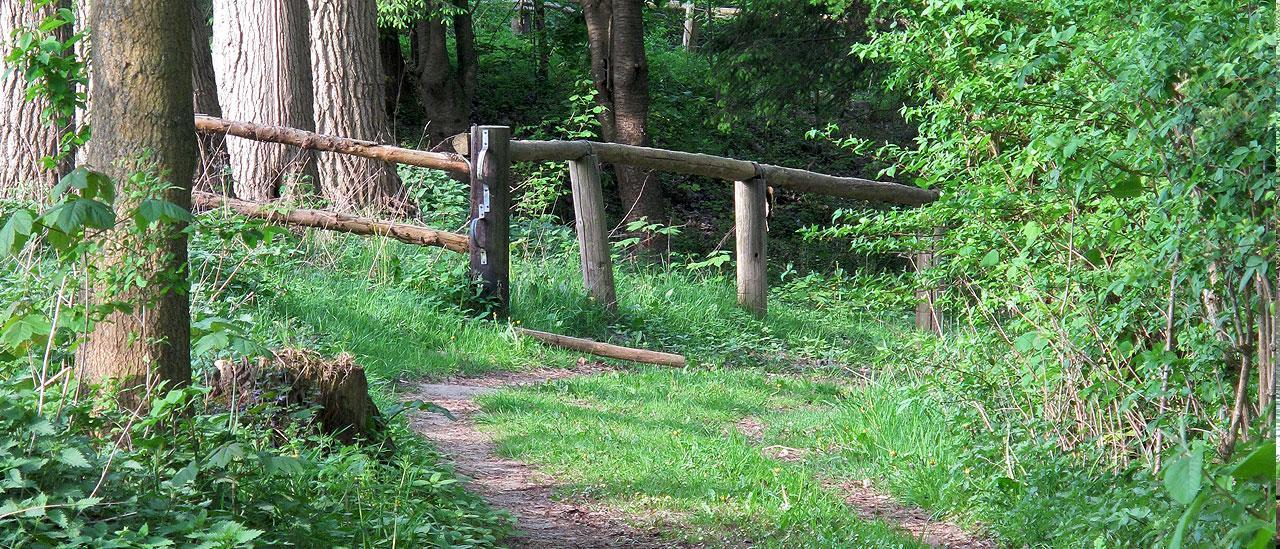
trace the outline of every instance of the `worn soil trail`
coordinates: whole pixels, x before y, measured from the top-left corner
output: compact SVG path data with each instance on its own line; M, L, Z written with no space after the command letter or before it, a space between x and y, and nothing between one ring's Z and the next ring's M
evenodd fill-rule
M847 505L861 518L868 521L879 520L896 527L929 546L953 549L995 549L999 546L995 541L971 534L953 522L936 520L925 510L898 502L891 496L873 487L870 481L838 481L822 480L822 484L828 489L843 497ZM773 459L786 462L803 461L808 454L807 450L774 445L761 448L761 452ZM765 427L757 418L747 417L736 423L737 430L758 446L763 442Z
M612 371L604 365L581 363L576 370L548 369L520 372L497 372L482 377L449 379L434 383L403 385L402 398L418 399L442 406L457 418L452 420L440 414L417 413L411 420L414 429L430 441L453 462L455 469L462 475L469 478L468 487L495 507L511 513L517 520L515 536L506 541L513 547L587 549L688 547L682 544L662 540L658 532L640 530L626 523L622 516L601 506L554 500L553 493L558 484L549 476L522 462L497 456L495 443L489 435L477 429L473 420L479 409L473 398L502 387L536 385L553 380Z

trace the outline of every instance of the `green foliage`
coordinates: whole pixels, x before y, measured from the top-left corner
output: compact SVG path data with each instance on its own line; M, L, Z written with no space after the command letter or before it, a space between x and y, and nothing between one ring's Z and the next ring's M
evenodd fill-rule
M1273 5L1207 0L1165 3L945 1L887 0L873 3L872 19L886 24L873 32L871 43L853 48L860 58L890 67L887 89L911 97L905 114L921 128L916 149L882 146L877 153L890 164L881 176L909 175L922 185L941 189L943 199L928 208L907 211L843 212L819 235L844 240L868 254L926 249L935 227L945 228L934 267L919 281L921 287L944 287L944 308L967 327L975 348L1006 348L1018 366L1010 368L1005 355L973 353L963 363L1008 374L1000 378L976 370L968 373L992 381L1016 402L1029 422L1047 420L1043 434L1069 450L1094 445L1115 465L1150 461L1172 441L1185 409L1193 410L1188 425L1225 438L1237 371L1266 357L1257 357L1258 318L1271 313L1276 275L1276 180L1274 171L1275 35ZM1117 419L1101 423L1090 418L1099 410L1115 410ZM1255 403L1256 383L1244 397Z
M39 387L31 377L6 368L0 382L0 466L8 478L0 488L0 544L16 545L153 547L175 543L206 547L291 544L450 546L493 547L508 525L489 514L477 497L464 493L448 473L434 465L435 455L401 427L393 436L400 456L389 460L370 449L341 445L293 425L273 425L264 419L276 414L265 405L235 413L217 408L200 387L172 391L153 400L146 415L118 423L95 411L93 403L75 402L70 394ZM299 421L315 412L303 409L286 411Z
M72 156L76 149L86 143L90 134L88 125L76 125L76 111L84 107L88 78L85 62L76 55L76 46L85 36L84 31L73 32L76 20L73 10L65 8L56 0L13 0L20 2L16 9L29 10L43 16L35 27L14 29L12 36L1 37L7 47L2 49L4 63L19 74L27 84L25 97L29 101L40 97L46 102L42 116L43 120L63 131L57 154L44 159L45 168L51 169Z

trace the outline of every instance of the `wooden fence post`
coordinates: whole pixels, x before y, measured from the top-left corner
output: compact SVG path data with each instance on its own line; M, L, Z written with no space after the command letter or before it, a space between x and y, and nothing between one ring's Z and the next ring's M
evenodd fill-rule
M734 185L737 261L736 259L738 304L762 319L767 312L766 211L766 184L762 178L757 177L746 181L736 181Z
M941 335L941 317L936 305L938 294L937 289L922 289L916 291L917 304L915 318L915 324L917 329ZM932 233L928 250L916 254L913 261L917 275L924 272L932 266L934 254L938 242L942 235L942 229L938 228Z
M684 5L685 17L683 26L682 45L686 51L694 50L697 46L697 39L698 27L694 2L691 0Z
M471 225L470 270L472 279L481 283L481 298L497 303L495 311L502 318L509 312L510 218L510 161L509 148L511 129L504 126L472 126L469 152L471 156L470 183Z
M600 178L600 164L597 156L591 154L569 163L571 188L575 214L576 233L580 248L581 262L584 284L590 297L611 311L616 309L616 292L611 263L611 252L608 240L604 204Z

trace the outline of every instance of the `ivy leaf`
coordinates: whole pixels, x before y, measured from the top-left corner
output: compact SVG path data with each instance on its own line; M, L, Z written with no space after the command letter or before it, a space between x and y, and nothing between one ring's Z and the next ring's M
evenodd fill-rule
M1164 485L1174 500L1184 505L1188 505L1194 501L1201 488L1204 447L1197 447L1187 455L1171 463L1165 472Z

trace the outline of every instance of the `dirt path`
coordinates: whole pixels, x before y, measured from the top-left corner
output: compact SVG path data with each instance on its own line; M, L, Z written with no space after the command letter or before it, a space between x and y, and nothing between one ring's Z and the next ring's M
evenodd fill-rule
M931 547L939 547L951 549L996 549L999 545L992 540L972 535L951 521L940 521L931 517L929 513L917 507L901 504L889 495L874 488L869 481L846 481L842 482L824 481L823 485L844 498L847 505L865 520L879 520L895 526ZM761 452L772 459L787 462L803 461L808 454L807 450L774 445L761 448ZM746 417L736 424L736 429L757 446L763 443L765 427L756 417Z
M411 421L415 430L436 445L453 463L458 473L470 478L469 488L483 497L493 506L511 513L517 520L517 535L507 541L514 547L591 549L604 548L652 548L683 547L683 545L663 541L656 532L643 531L626 524L619 515L602 507L553 500L555 480L524 463L499 457L491 436L475 428L473 418L479 408L473 400L476 396L504 387L542 384L552 380L611 371L600 364L581 364L575 370L549 369L521 372L497 372L484 377L448 379L437 383L404 385L402 395L406 400L419 399L439 405L451 411L457 419L453 421L439 414L416 414Z

